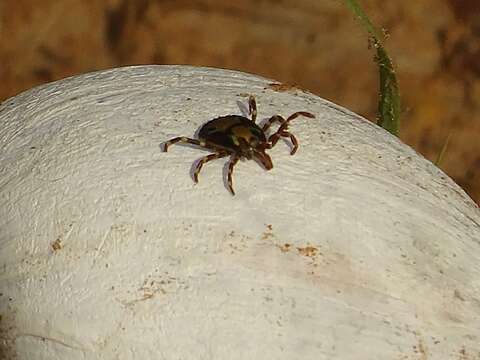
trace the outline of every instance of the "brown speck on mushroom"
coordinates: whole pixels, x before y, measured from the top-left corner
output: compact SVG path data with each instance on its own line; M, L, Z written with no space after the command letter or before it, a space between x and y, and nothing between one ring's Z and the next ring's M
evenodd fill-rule
M288 252L290 250L291 246L289 243L286 243L282 245L279 245L280 250L283 252Z
M465 299L461 294L459 291L460 290L455 289L454 292L454 297L462 301L465 301Z
M302 248L301 247L297 247L298 252L302 255L305 256L309 257L313 257L317 254L318 250L316 247L311 246L307 246Z
M61 241L60 238L58 238L53 242L51 243L51 247L53 251L57 251L61 249L62 247Z
M274 91L281 92L285 92L291 90L297 90L299 89L298 85L294 84L282 83L270 83L266 89L270 89Z

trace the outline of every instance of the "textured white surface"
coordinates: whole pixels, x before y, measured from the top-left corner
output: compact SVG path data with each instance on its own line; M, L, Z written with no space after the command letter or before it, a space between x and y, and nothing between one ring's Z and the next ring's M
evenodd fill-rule
M316 359L480 359L480 211L462 190L437 168L383 130L344 109L312 95L298 91L279 92L268 87L269 80L237 72L191 67L147 66L123 68L77 76L27 91L0 105L0 358L15 359ZM195 186L190 175L192 163L207 152L186 146L174 146L164 154L158 145L176 135L192 136L202 123L220 115L240 114L248 94L256 95L260 120L277 113L286 115L302 109L316 114L316 119L298 118L290 127L301 143L297 154L290 157L288 145L282 141L270 151L275 167L267 173L253 161L239 162L234 173L235 197L228 193L223 178L225 158L205 165Z

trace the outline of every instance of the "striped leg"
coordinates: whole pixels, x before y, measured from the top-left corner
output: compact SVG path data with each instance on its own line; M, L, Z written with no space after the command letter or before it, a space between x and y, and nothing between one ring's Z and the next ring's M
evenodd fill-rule
M296 152L298 148L298 142L295 136L289 132L288 131L284 131L281 133L282 137L289 137L293 145L293 147L291 151L290 155L294 155Z
M285 131L288 130L289 122L300 116L302 116L310 118L314 118L316 117L312 114L308 112L300 111L301 112L297 112L289 116L281 125L277 131L277 133L280 133Z
M275 115L268 119L266 123L264 124L262 129L264 132L268 130L273 123L278 122L281 124L281 129L279 129L280 131L287 130L290 121L298 117L299 116L303 116L311 118L312 118L316 117L314 115L308 112L301 111L295 113L291 115L285 120L282 116L278 115Z
M216 151L220 150L219 149L218 147L203 140L194 139L185 137L177 137L168 141L163 144L163 152L167 152L168 148L172 145L178 143L186 143L199 146L208 149Z
M293 145L293 147L290 153L292 155L294 155L298 148L298 142L295 136L289 132L284 130L282 131L278 131L269 137L268 141L270 144L270 148L276 145L276 144L280 138L281 137L289 137Z
M294 155L298 148L298 142L294 135L288 131L289 122L299 116L303 116L311 118L315 117L314 115L308 112L301 111L295 113L291 115L285 120L280 115L276 115L269 119L263 128L264 131L270 127L275 121L281 122L281 125L276 132L269 137L268 141L271 147L275 146L278 141L281 137L289 137L293 145L290 155Z
M310 118L315 118L315 115L312 114L308 112L302 111L298 112L297 112L289 116L286 121L287 123L296 118L299 116L302 116Z
M200 159L197 164L195 168L194 177L194 182L198 184L198 175L204 164L215 159L218 159L226 156L229 154L226 152L219 152L217 153L208 155Z
M186 137L176 137L164 143L163 151L166 152L168 151L168 147L174 144L179 143L188 143L193 145L204 146L205 146L205 143L200 141L200 140L188 138Z
M240 157L236 155L233 155L231 159L229 164L227 177L229 190L231 191L232 195L235 195L232 184L232 177L233 169L235 165L238 161Z
M251 114L252 120L254 123L256 120L257 114L257 110L255 98L253 95L250 95L249 100L249 114Z
M274 115L266 121L262 128L262 131L265 132L270 128L273 123L278 122L283 125L286 121L282 116L278 115Z

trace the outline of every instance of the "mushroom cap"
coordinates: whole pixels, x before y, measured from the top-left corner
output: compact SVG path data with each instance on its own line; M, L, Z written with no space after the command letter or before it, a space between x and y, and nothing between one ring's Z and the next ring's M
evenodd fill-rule
M134 66L86 74L37 87L3 102L0 106L0 329L0 356L9 359L310 359L389 359L416 358L449 359L480 354L480 211L473 201L444 173L389 133L350 111L294 87L272 85L272 80L234 71L183 66ZM300 141L297 153L290 157L289 142L280 141L269 153L275 167L267 172L254 161L240 161L234 169L235 197L226 190L224 158L205 164L196 185L191 181L192 163L209 152L190 146L173 146L164 154L159 144L175 136L192 137L202 124L218 116L246 113L249 94L256 96L259 123L276 114L287 116L296 111L310 111L316 119L296 118L289 129Z

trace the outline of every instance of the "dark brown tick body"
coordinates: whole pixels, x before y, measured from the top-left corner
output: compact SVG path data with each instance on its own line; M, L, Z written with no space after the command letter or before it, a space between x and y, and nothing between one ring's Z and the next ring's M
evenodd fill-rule
M249 102L249 113L252 119L237 115L228 115L213 119L204 124L200 129L198 135L198 139L193 139L185 137L180 137L174 138L164 143L164 151L166 152L169 146L176 143L187 143L197 145L215 151L215 153L206 156L200 159L196 166L194 174L194 181L198 183L198 175L203 165L209 161L227 156L231 156L228 171L228 185L229 189L233 195L235 194L232 184L232 178L233 168L240 158L255 159L261 162L264 167L268 170L272 169L273 165L270 157L264 150L271 149L278 141L282 137L287 137L291 140L293 147L291 151L292 156L298 148L298 143L294 135L288 131L289 122L299 116L314 118L315 116L311 113L302 111L294 113L286 119L279 115L275 115L268 119L261 128L255 123L257 114L255 98L250 95ZM276 132L270 135L267 140L266 132L274 122L278 122L280 125Z

